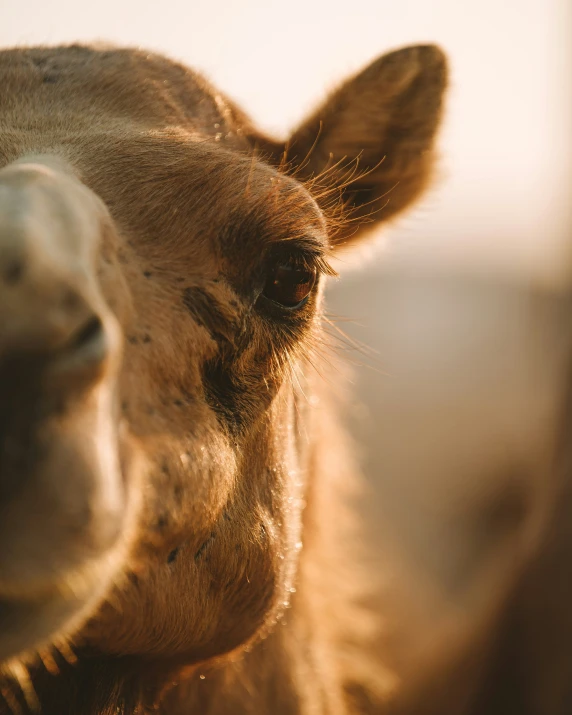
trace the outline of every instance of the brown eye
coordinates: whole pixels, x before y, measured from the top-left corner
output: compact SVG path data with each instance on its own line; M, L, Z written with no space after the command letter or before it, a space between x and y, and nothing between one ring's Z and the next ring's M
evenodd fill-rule
M316 281L316 269L295 263L291 260L276 265L270 275L262 292L265 297L287 308L295 308L300 306L309 295Z

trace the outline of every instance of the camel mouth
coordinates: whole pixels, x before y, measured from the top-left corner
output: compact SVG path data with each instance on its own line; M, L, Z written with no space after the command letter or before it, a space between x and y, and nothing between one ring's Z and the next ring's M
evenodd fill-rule
M47 369L42 356L1 363L0 375L0 661L12 658L74 628L105 593L119 567L127 527L129 499L120 457L116 401L113 382L105 379L71 394L65 377L71 372L83 382L80 372L86 365L87 380L92 380L91 360L98 365L106 349L106 337L99 322L93 321L78 333L77 340L61 356L62 375L46 376L53 367L52 361Z
M82 505L79 511L66 512L66 506L57 500L50 505L45 495L34 501L34 488L22 490L12 504L0 503L0 663L19 657L59 638L77 631L111 589L124 561L129 517L124 502L100 509ZM73 478L73 474L60 473L61 477ZM47 474L40 471L38 482ZM78 519L83 514L83 524Z
M54 572L37 577L34 573L30 573L28 578L21 578L17 580L5 580L0 573L0 605L12 602L26 602L30 603L48 601L53 598L57 598L70 601L75 600L82 600L88 596L101 576L101 563L110 560L112 549L102 554L100 558L83 562L67 571Z
M53 640L74 632L92 612L93 608L105 595L112 582L112 576L116 571L120 555L117 549L104 554L99 560L89 561L63 574L53 575L53 579L32 579L28 582L9 582L0 580L0 663L19 657Z
M15 658L19 658L51 638L61 625L77 607L73 609L71 604L66 604L55 598L47 598L37 601L23 601L19 599L8 599L0 597L0 667Z

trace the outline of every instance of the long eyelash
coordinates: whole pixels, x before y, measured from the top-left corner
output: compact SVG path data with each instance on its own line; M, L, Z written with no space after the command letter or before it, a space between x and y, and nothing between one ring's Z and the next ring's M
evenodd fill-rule
M332 277L337 277L338 275L337 271L329 264L325 256L320 256L315 259L314 264L317 268L320 273L327 276Z
M314 242L296 237L288 241L288 252L291 258L299 265L310 270L315 269L321 274L332 277L337 277L338 274L328 261L328 254L327 249L318 248Z

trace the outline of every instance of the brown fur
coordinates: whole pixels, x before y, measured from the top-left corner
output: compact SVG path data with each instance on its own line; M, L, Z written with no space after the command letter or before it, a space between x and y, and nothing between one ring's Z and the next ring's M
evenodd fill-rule
M446 76L444 57L436 47L407 48L381 58L337 91L285 144L260 136L246 117L198 75L162 57L142 51L76 47L6 51L0 54L0 182L23 197L20 213L9 219L30 237L29 214L42 209L46 227L62 213L72 216L61 229L83 245L85 215L99 228L85 273L90 292L77 280L73 288L100 317L107 332L119 325L124 346L111 342L105 365L119 365L116 379L111 366L91 376L71 401L66 383L59 387L64 412L72 422L102 385L112 392L117 411L106 415L117 439L126 494L112 512L120 532L112 545L93 542L104 513L91 503L88 532L74 516L75 544L95 554L87 569L70 562L65 540L58 543L43 578L55 603L66 602L67 610L50 619L41 611L46 593L25 581L38 562L29 553L30 539L50 543L52 521L1 534L5 543L26 544L23 553L33 566L18 575L19 592L0 578L0 608L26 602L33 627L5 667L0 712L37 706L44 715L103 715L154 712L313 714L379 713L392 682L375 650L377 618L366 609L351 519L345 511L356 476L328 397L332 387L320 377L324 336L321 320L323 279L302 308L288 313L259 298L273 251L299 252L326 274L328 254L343 242L361 240L365 227L396 215L416 199L429 180ZM64 588L71 567L81 570L83 601L76 605ZM74 443L81 454L89 432L81 423ZM62 473L44 472L42 462L35 465L49 487ZM18 316L27 313L30 297L14 299ZM68 433L58 422L49 450ZM86 592L103 578L107 587L91 598ZM43 403L42 381L30 401ZM76 490L73 472L67 475L71 491ZM0 504L0 516L16 506Z

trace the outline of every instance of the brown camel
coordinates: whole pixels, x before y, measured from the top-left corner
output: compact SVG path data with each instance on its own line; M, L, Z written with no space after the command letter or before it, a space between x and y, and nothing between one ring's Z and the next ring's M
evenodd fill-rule
M263 137L241 111L197 74L167 58L137 50L73 46L0 52L0 619L0 713L37 711L43 715L213 714L332 715L381 712L393 681L377 648L377 617L367 609L369 581L362 573L350 503L357 475L336 416L322 296L332 254L367 238L368 230L400 213L419 197L430 181L446 79L445 56L434 46L409 47L383 56L340 87L284 142Z

